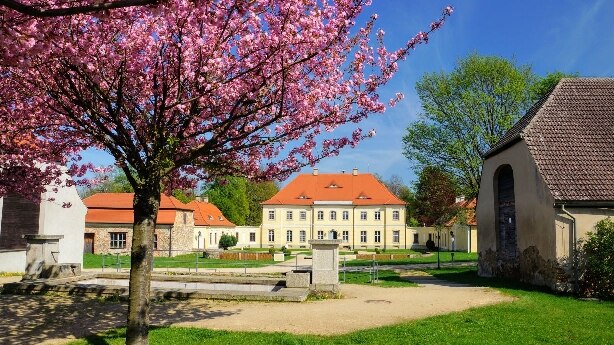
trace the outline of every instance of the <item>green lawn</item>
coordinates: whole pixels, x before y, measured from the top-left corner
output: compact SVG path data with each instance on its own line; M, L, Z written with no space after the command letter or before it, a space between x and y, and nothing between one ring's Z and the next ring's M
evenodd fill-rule
M275 263L273 260L260 261L246 260L234 260L204 259L201 253L180 255L173 257L154 257L154 268L196 268L196 256L198 256L198 268L226 268L261 267L271 265ZM84 254L84 268L101 268L103 264L103 255L91 254ZM104 256L104 264L105 268L110 268L115 269L119 266L117 257L113 255ZM130 267L130 256L119 256L119 261L122 268Z
M407 258L388 260L377 260L378 265L397 265L412 264L433 263L437 263L437 253L433 253L433 256L424 256L413 258ZM454 252L454 262L477 262L478 257L476 253ZM346 266L368 266L372 265L373 260L352 260L346 262ZM439 252L441 263L447 263L451 262L451 252ZM389 254L388 251L383 254Z
M216 331L205 329L165 327L152 329L150 335L150 344L188 345L205 344L299 344L303 345L328 344L332 345L355 344L534 344L614 344L614 330L611 323L614 318L614 302L582 301L566 296L560 296L529 287L498 280L484 279L476 277L475 268L459 268L430 271L440 277L455 281L495 287L505 293L516 297L517 301L471 309L466 311L383 327L365 330L338 336L313 336L276 333ZM123 344L125 334L123 329L110 331L100 336L92 336L70 344Z
M399 273L389 270L382 270L378 272L377 282L371 283L372 277L369 272L346 272L345 277L345 282L343 282L344 276L343 272L339 273L339 278L342 283L347 284L351 284L368 285L382 287L407 287L416 286L418 285L400 276Z
M412 250L410 249L388 249L382 250L384 249L379 249L379 254L421 254L421 252ZM357 249L361 252L364 252L375 253L375 249Z

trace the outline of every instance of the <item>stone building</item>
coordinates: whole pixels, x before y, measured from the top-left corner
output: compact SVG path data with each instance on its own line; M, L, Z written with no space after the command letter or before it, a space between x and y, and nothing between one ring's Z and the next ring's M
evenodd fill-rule
M84 252L97 254L112 253L128 253L131 249L134 214L133 207L133 193L97 193L83 200L88 209L85 221ZM174 256L192 250L194 230L194 210L189 206L184 204L175 198L163 194L161 197L160 208L156 222L156 227L154 235L154 255L161 256Z
M564 263L573 255L575 243L593 229L598 221L614 214L614 78L574 78L561 80L549 95L535 104L501 139L485 156L477 207L479 264L479 274L483 276L507 276L538 285L546 285L554 289L569 289L574 267Z
M23 272L26 268L26 240L21 236L26 235L52 235L63 236L59 241L58 253L53 253L56 263L75 263L82 264L83 258L82 254L83 244L84 220L86 212L86 208L79 197L75 187L59 187L57 193L51 191L51 185L49 191L42 194L40 203L34 203L17 195L12 194L0 199L0 272ZM70 204L70 207L63 207L65 203ZM66 174L61 178L68 179Z
M405 202L395 196L371 174L359 174L356 168L351 173L321 174L315 168L312 174L302 174L298 176L271 198L263 203L263 219L260 243L263 247L269 246L295 248L308 248L308 240L331 239L341 239L341 247L354 249L371 248L411 248L405 224Z

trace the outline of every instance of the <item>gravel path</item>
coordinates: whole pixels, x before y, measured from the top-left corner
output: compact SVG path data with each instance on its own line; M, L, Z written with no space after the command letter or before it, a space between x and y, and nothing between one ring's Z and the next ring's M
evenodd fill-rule
M410 279L419 283L420 287L396 288L382 288L374 286L342 285L343 298L295 303L232 302L199 300L183 301L171 301L152 305L151 318L153 325L171 325L230 330L257 331L282 331L300 334L342 334L365 328L370 328L507 301L514 300L490 288L470 287L437 280L422 273L408 273ZM27 296L0 295L0 344L55 344L125 325L127 307L125 303L106 302L90 298L57 295Z

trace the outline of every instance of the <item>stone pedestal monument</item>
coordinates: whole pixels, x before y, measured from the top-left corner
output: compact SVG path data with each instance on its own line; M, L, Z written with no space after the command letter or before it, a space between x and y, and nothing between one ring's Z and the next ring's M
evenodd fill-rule
M26 253L26 271L22 280L29 280L41 278L56 278L80 275L81 271L81 264L61 264L58 262L59 254L59 241L65 237L62 235L46 235L34 234L32 235L23 235L27 242Z
M329 240L310 240L309 243L312 247L312 264L311 289L316 290L337 292L339 289L339 266L338 262L339 258L339 246L342 241L337 239L331 239Z

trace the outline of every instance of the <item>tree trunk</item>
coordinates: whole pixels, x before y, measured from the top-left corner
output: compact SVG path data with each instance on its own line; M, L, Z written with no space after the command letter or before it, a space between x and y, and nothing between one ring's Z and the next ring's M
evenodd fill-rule
M131 263L129 293L129 304L127 322L126 344L148 344L150 296L150 282L153 263L153 236L156 224L156 220L160 204L160 183L157 181L135 191L134 202L134 214L133 235L131 253Z

